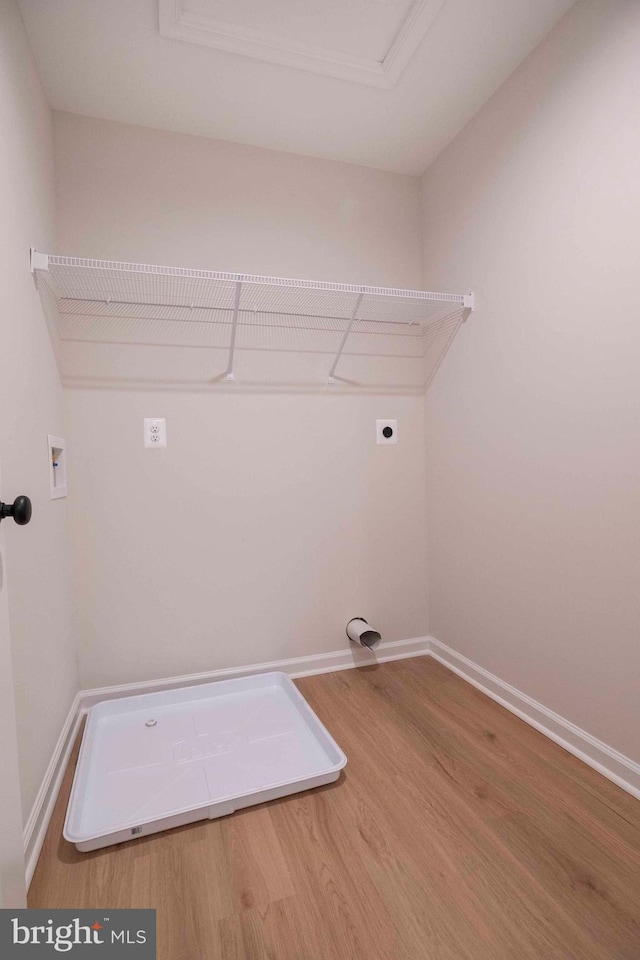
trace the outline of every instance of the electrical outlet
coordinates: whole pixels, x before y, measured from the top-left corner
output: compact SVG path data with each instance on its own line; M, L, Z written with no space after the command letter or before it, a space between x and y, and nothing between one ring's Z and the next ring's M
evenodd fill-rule
M158 447L167 447L166 422L165 418L144 418L144 445L149 448Z
M386 419L384 420L376 420L376 436L377 444L396 444L398 441L398 435L397 420Z

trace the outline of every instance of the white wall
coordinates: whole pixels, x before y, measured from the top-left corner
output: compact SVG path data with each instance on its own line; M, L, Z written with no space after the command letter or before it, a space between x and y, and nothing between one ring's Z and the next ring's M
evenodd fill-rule
M582 0L449 147L422 179L426 285L475 289L480 307L442 368L426 400L429 476L430 624L433 635L631 757L639 761L640 590L640 286L638 260L640 245L640 126L637 121L640 98L640 6L634 1Z
M91 686L153 678L334 650L349 645L343 630L350 616L367 616L389 641L426 634L424 409L419 395L334 394L326 386L315 391L247 392L240 382L219 392L164 383L162 389L133 384L124 390L68 389L66 397L67 428L73 440L71 505L75 550L74 570L82 685ZM418 183L415 179L363 168L62 114L55 117L56 139L58 253L371 284L418 286L421 268ZM165 451L142 448L142 417L166 416L170 443ZM375 419L398 417L400 441L396 447L375 445ZM125 372L136 347L115 347L115 367ZM169 365L182 363L179 351L168 351Z
M46 435L62 433L61 388L49 338L29 268L29 246L47 249L53 238L53 163L51 117L14 0L2 0L0 7L0 210L0 283L2 291L0 366L0 456L2 463L2 500L11 501L19 494L28 494L34 503L32 524L21 529L9 521L3 523L7 555L6 569L18 729L23 812L27 818L78 684L70 611L69 548L66 501L50 501Z
M415 178L357 166L69 114L55 113L57 253L120 260L141 260L150 263L277 276L412 287L420 281L420 246L419 185Z

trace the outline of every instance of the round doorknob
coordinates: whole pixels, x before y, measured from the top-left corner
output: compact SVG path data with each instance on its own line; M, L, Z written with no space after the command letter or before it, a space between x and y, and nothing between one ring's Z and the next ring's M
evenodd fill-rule
M13 504L7 504L0 502L0 521L5 518L12 517L17 525L27 525L31 519L32 513L32 505L29 497L22 495L16 498Z

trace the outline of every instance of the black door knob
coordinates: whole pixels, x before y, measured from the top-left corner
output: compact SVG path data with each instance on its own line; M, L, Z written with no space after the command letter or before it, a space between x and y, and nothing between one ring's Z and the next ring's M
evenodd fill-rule
M29 523L32 515L32 505L29 497L22 495L16 498L13 504L7 504L0 502L0 521L8 517L12 517L17 525L25 525Z

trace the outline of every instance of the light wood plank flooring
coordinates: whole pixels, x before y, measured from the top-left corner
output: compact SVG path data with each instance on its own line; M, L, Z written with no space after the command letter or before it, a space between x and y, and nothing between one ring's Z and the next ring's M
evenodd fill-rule
M234 814L84 855L62 839L61 830L73 772L71 762L32 885L28 902L31 907L115 908L136 906L157 908L159 960L524 960L640 960L640 803L428 657L303 679L297 685L348 756L349 764L336 784Z

